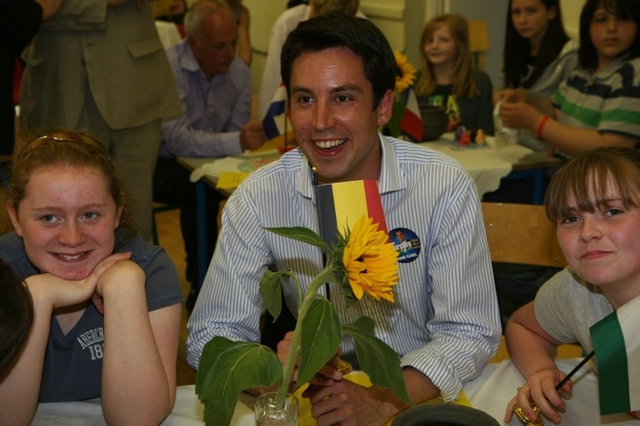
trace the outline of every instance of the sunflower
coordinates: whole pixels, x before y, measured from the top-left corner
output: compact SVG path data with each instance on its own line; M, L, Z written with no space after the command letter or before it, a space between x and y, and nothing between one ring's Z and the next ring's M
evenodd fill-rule
M401 93L413 84L416 76L416 71L414 67L409 62L407 58L403 53L397 51L393 53L400 73L396 76L395 89L396 92Z
M343 265L346 270L346 277L351 290L356 299L360 300L365 294L376 300L384 299L391 302L395 302L393 291L393 286L397 284L399 278L397 260L398 255L384 231L377 231L378 225L373 223L371 218L364 216L355 224L353 230L348 235L342 256Z

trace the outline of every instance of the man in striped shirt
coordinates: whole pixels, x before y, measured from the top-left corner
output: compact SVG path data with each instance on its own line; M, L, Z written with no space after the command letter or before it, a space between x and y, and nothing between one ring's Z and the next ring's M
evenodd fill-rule
M331 301L342 323L349 323L365 314L376 322L376 335L399 353L408 394L415 403L441 395L447 402L457 398L465 382L476 377L497 349L500 336L499 314L481 210L475 184L466 171L451 158L417 145L380 135L378 131L391 117L396 70L395 58L385 37L369 20L344 16L317 17L301 23L288 37L281 56L282 74L290 99L291 121L299 148L250 175L230 198L223 213L222 230L211 265L189 323L188 360L197 369L204 345L216 335L235 340L260 341L260 318L266 309L259 292L259 280L267 269L292 270L300 280L303 293L323 267L323 256L319 248L270 233L264 227L304 226L318 232L318 224L311 167L316 167L319 184L366 179L376 179L392 240L399 229L412 243L413 254L399 264L400 281L394 290L396 303L357 303L348 308L336 284L331 287ZM326 367L321 370L330 380L310 385L304 396L309 398L318 424L357 424L380 425L408 406L387 389L374 386L365 388L342 378L341 373ZM297 292L294 283L282 283L286 303L291 312L297 312ZM343 338L342 356L357 366L353 340ZM280 360L286 358L290 334L278 346Z

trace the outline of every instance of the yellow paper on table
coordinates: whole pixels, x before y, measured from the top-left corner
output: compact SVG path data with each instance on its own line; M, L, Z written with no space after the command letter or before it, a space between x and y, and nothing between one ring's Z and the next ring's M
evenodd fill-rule
M223 189L235 189L250 173L244 172L221 172L216 185L216 188Z
M299 399L299 426L316 426L317 424L311 413L311 406L308 399L302 397L302 394L308 385L306 383L296 391L294 395ZM365 387L370 387L372 384L368 376L364 373L360 371L357 371L344 376L345 378L355 383ZM469 407L473 407L462 390L458 399L452 403ZM432 400L427 401L424 403L445 403L439 398L435 398ZM385 426L391 426L393 418L387 422Z

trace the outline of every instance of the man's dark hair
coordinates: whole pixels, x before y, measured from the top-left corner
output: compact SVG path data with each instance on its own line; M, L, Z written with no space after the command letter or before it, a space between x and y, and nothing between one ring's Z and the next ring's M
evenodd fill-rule
M316 17L302 22L288 35L283 47L281 57L281 77L287 89L288 96L290 96L290 82L293 62L300 56L305 53L317 52L331 48L344 47L349 49L362 60L365 76L372 86L373 94L373 109L377 108L384 94L389 90L393 91L398 70L393 52L384 34L370 20L344 15L329 15Z

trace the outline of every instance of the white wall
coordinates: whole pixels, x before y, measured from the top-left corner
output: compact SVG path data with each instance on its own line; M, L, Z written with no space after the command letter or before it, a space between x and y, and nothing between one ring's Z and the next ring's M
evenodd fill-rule
M419 39L424 25L430 17L443 12L453 12L462 14L469 19L485 19L488 24L490 48L486 55L486 70L489 74L495 87L499 88L502 84L501 80L502 54L508 0L360 0L360 10L384 32L394 50L404 51L414 66L419 66ZM287 0L244 0L245 6L249 9L251 18L251 39L254 52L252 66L252 84L254 92L258 92L265 60L271 26L286 7ZM578 38L579 28L579 15L585 0L561 0L565 25L570 36Z

